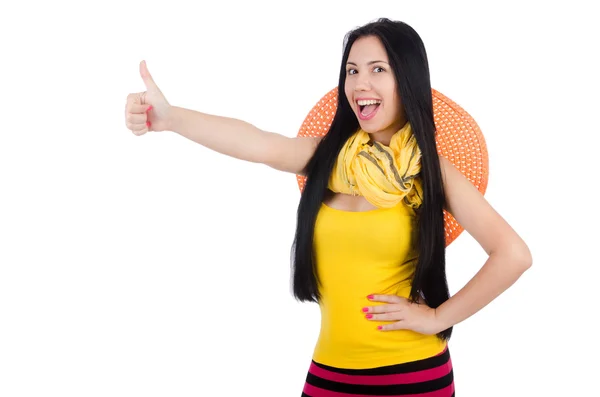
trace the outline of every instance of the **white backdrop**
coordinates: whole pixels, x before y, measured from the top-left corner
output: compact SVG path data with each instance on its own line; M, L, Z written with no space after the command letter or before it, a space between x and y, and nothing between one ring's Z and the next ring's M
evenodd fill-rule
M142 58L172 105L243 119L265 129L294 137L308 111L321 96L336 85L345 32L381 16L408 21L422 36L429 55L433 87L452 98L475 118L486 136L490 158L490 179L486 197L531 246L534 266L506 293L472 318L456 326L451 345L458 396L592 395L597 383L598 330L591 325L598 310L590 290L597 285L598 210L591 189L597 182L599 64L596 37L600 32L587 1L495 3L395 1L371 2L174 2L140 1L114 2L15 2L0 9L1 59L0 198L0 397L45 396L299 396L318 333L319 315L317 305L296 303L290 292L290 256L299 192L295 176L217 154L169 131L136 137L126 128L123 113L127 93L145 90L137 68ZM448 276L452 292L458 290L485 261L484 252L466 232L448 248Z

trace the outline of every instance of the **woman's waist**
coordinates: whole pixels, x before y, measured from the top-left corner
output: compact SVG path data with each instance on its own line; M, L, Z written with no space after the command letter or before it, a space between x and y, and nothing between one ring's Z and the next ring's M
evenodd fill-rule
M415 360L439 353L446 344L435 335L426 335L410 330L380 331L377 326L391 323L387 321L376 321L367 319L362 307L376 305L382 305L387 303L370 301L367 297L371 293L396 295L405 298L410 297L411 283L407 281L384 288L371 290L364 287L349 289L324 290L320 304L321 316L321 328L315 354L323 363L325 361L339 365L355 366L384 365Z
M315 361L328 365L344 368L369 368L413 361L433 356L441 352L447 344L436 335L426 335L410 330L379 331L376 326L385 323L368 320L359 314L349 322L343 322L325 318L322 325L314 353Z
M387 295L393 295L405 298L409 298L411 292L412 284L411 280L407 277L399 277L396 276L385 279L374 279L367 277L360 279L340 278L336 280L328 282L327 280L322 281L319 289L321 297L320 304L323 313L330 312L353 313L357 309L360 311L366 305L378 304L378 302L372 302L367 297L372 294Z
M387 305L390 303L370 301L366 293L364 296L338 300L324 297L320 303L321 317L321 338L329 343L358 347L368 345L374 345L379 346L387 344L395 344L403 342L420 341L424 339L425 335L410 330L384 331L379 330L377 326L388 324L394 321L380 321L369 319L363 309L367 306ZM403 292L397 295L407 298L411 288Z

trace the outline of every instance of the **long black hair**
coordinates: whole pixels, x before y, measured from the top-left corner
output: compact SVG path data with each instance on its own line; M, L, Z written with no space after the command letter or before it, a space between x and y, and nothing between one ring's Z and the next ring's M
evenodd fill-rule
M328 133L324 136L307 165L306 172L307 179L299 203L297 215L297 227L292 248L293 293L296 300L318 302L320 298L313 245L314 229L316 218L327 189L328 181L338 154L345 142L359 127L358 121L345 95L346 64L352 44L360 37L375 36L380 39L388 55L407 119L411 126L422 154L420 176L423 188L423 203L418 212L418 257L409 299L415 302L422 298L429 307L436 308L449 298L445 267L445 236L443 212L445 201L441 171L435 137L436 130L434 121L432 93L427 55L422 40L415 30L405 23L382 18L348 32L344 39L344 48L339 77L337 110ZM453 330L451 326L437 335L443 339L449 339Z

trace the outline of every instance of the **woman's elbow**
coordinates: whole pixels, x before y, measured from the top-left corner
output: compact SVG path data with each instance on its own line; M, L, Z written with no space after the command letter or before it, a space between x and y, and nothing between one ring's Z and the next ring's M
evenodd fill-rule
M532 267L533 260L531 252L529 248L525 242L521 240L518 243L512 244L509 254L510 260L513 265L522 272L524 272Z

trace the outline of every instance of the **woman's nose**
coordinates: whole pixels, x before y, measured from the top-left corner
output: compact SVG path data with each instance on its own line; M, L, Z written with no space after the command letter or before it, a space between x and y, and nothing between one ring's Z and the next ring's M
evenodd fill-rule
M357 80L356 81L355 90L358 91L367 91L371 89L371 85L369 80L368 77L363 74L362 76L358 76Z

